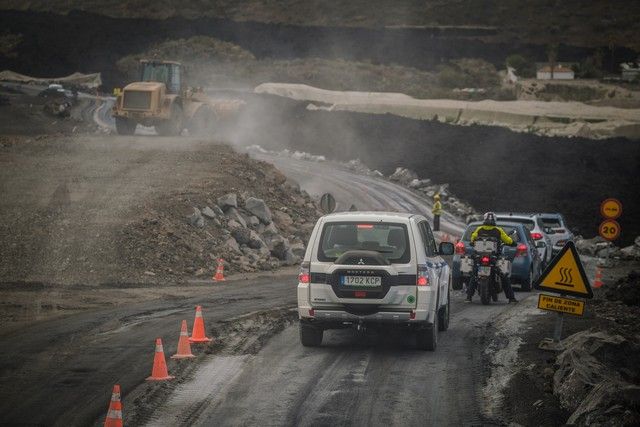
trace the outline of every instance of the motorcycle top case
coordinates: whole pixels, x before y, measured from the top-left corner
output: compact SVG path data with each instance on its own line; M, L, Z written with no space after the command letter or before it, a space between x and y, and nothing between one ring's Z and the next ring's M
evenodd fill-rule
M501 258L497 260L496 265L502 274L506 275L510 275L511 273L511 261L508 261L510 260L503 258Z
M474 244L474 248L476 252L483 253L492 253L497 251L497 243L493 241L487 240L477 240Z

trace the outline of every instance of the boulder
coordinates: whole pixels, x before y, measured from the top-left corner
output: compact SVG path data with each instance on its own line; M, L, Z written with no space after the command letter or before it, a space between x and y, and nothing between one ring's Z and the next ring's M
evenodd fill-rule
M245 228L240 223L235 220L231 219L230 219L227 224L229 229L232 230L240 228Z
M290 245L290 248L293 254L299 257L304 257L304 255L306 251L305 245L302 243L297 242Z
M281 236L276 236L267 243L272 255L280 260L285 260L287 251L290 251L289 241L285 238Z
M241 253L240 247L238 243L233 237L230 237L225 241L224 246L226 248L231 252L236 253Z
M231 234L238 244L243 245L248 245L251 240L251 236L252 230L250 230L246 228L235 228L231 230Z
M247 223L243 217L236 208L232 207L229 207L226 211L225 215L232 220L236 221L242 225L242 227L247 227Z
M248 227L255 229L257 229L261 223L259 219L254 215L249 215L245 216L243 215Z
M277 210L273 212L273 220L283 228L287 228L293 225L293 220L290 215L285 212L284 212Z
M579 253L588 255L595 256L597 252L601 250L612 246L612 243L606 240L599 236L597 236L591 239L584 239L578 236L575 240L575 246Z
M261 220L265 224L271 223L272 219L272 214L269 208L264 201L264 200L253 197L248 197L245 202L245 209L250 212Z
M291 266L299 263L300 258L294 254L290 248L284 252L284 255L282 259L282 265Z
M414 189L418 189L426 187L432 184L430 179L414 179L409 183L409 187Z
M419 178L416 173L406 168L398 167L393 174L388 177L392 181L398 182L404 185L408 185L412 181Z
M255 231L251 230L250 229L249 241L247 244L250 248L255 249L259 249L267 246L265 243Z
M278 235L279 235L279 231L276 226L273 222L272 222L265 226L264 225L264 229L261 234L265 237L272 237Z
M217 203L219 207L223 210L225 210L230 207L236 208L238 207L237 200L237 195L234 193L229 193L227 194L222 196L217 199Z
M216 217L216 214L208 205L201 210L202 215L208 218L213 219Z
M199 209L194 207L194 212L190 215L187 218L189 222L191 225L196 227L201 228L205 226L205 221L200 210Z
M640 259L640 246L638 246L634 244L621 249L620 254L621 258L628 260L636 260Z

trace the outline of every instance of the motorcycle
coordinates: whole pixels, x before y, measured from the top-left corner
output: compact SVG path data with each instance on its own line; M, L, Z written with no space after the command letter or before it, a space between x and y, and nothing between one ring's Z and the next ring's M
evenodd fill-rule
M476 280L477 290L483 305L488 305L491 301L498 302L498 296L502 290L501 283L501 274L507 277L510 273L510 262L506 259L501 257L498 243L495 239L489 238L479 238L473 243L474 251L471 257L473 261L473 275L472 280Z

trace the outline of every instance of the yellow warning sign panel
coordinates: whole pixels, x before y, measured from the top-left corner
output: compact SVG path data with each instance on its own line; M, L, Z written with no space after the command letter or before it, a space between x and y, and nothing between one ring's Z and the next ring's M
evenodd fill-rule
M549 295L541 294L540 293L538 303L538 308L543 310L552 311L574 315L581 316L584 314L585 302L579 300Z
M593 297L592 290L581 263L573 242L569 241L563 248L555 258L553 258L538 280L535 287L538 289L565 295L569 295L589 298Z

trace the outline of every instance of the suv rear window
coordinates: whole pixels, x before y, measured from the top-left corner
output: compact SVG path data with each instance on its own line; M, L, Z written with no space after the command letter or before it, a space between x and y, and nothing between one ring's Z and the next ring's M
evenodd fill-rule
M540 225L544 228L561 228L562 226L560 219L556 218L547 218L543 217L541 218L540 219Z
M480 224L478 225L472 225L466 229L466 230L462 238L463 241L470 241L471 235ZM503 229L507 235L508 235L513 238L514 237L511 233L516 227L504 225L499 225L501 224L497 223L497 226ZM518 242L520 241L520 236L518 232L516 232L515 235L515 241Z
M529 231L532 231L535 227L535 222L531 219L522 218L506 217L498 217L495 219L499 220L523 224Z
M322 232L320 246L318 252L318 260L326 262L333 262L344 253L351 250L361 250L378 252L390 262L395 263L408 263L410 259L410 249L407 228L405 224L391 223L341 222L326 223Z

